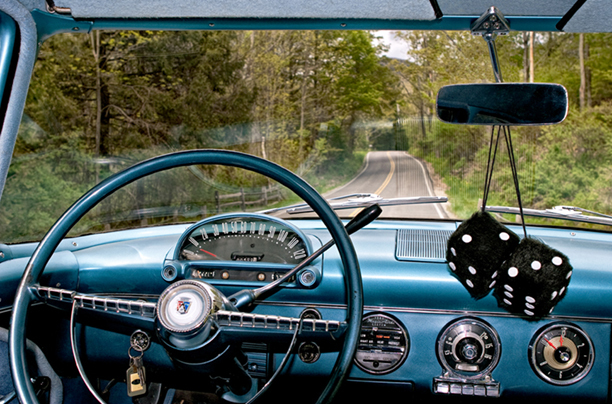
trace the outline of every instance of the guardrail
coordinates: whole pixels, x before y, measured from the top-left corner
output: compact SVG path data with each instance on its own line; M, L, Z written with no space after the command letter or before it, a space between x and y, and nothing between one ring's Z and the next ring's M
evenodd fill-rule
M228 208L239 207L240 210L245 211L249 208L254 207L259 207L263 208L268 207L269 203L281 201L284 197L279 186L263 186L259 190L251 189L247 191L242 187L237 192L229 194L222 194L218 191L214 191L214 200L211 207L210 200L202 205L191 205L152 207L136 209L129 211L108 213L97 215L97 219L98 223L103 224L107 231L111 230L111 224L117 222L139 220L143 226L149 225L149 219L166 217L174 219L170 220L174 222L179 222L179 216L185 218L192 220L199 220L198 218L205 218L212 214L218 214L224 211Z
M262 206L266 206L271 202L283 200L283 197L279 187L262 187L260 192L245 192L243 187L241 187L239 192L230 194L221 195L217 190L214 195L215 200L216 214L220 213L223 208L239 206L242 211L246 211L247 206L259 205ZM230 202L221 202L227 200Z

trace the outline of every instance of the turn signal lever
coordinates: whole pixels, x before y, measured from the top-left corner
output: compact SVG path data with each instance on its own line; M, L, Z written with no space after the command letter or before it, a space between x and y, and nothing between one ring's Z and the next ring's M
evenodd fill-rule
M254 290L248 289L244 289L236 293L229 297L229 300L238 310L251 304L256 300L261 298L273 291L282 283L292 277L302 269L306 267L322 254L335 244L335 241L332 239L312 254L299 263L299 264L280 278L264 286ZM383 212L379 205L375 204L364 209L349 222L345 227L345 229L349 235L359 230L377 218Z

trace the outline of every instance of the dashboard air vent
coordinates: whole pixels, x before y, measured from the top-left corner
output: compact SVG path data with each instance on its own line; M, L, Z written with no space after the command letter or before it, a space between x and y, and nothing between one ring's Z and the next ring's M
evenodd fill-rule
M402 229L397 231L396 248L396 259L403 261L413 260L420 261L426 261L445 262L447 242L453 231L447 230L408 230Z

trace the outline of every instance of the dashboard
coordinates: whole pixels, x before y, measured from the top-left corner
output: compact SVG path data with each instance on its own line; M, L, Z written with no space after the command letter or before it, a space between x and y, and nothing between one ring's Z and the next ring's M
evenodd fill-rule
M551 316L536 320L513 315L500 308L492 295L476 301L450 273L445 258L445 241L460 223L453 221L377 221L351 236L359 258L364 288L365 307L359 344L346 391L355 398L377 386L411 396L450 399L469 396L516 398L582 398L597 401L609 401L612 311L606 302L612 301L612 272L609 268L609 252L612 246L612 234L591 231L540 227L530 228L530 234L568 255L575 270L567 294ZM228 296L246 287L255 288L278 279L300 260L331 239L326 229L316 220L286 221L256 213L215 216L191 226L178 225L85 236L63 242L47 267L43 281L50 286L92 294L102 294L153 300L169 285L183 279L206 281ZM271 296L254 307L251 316L264 315L299 317L306 309L310 318L341 321L346 317L345 292L340 257L333 247ZM331 372L337 353L314 340L300 339L293 358L282 372L280 386L293 386L305 376L315 389ZM0 246L4 254L0 266L3 288L0 292L2 321L7 321L14 288L35 245ZM102 368L125 368L125 352L105 349L111 340L120 345L128 338L122 333L83 331L98 335L88 340L84 356ZM284 358L284 350L263 342L244 346L250 376L266 381ZM147 371L169 380L176 370L160 344L154 342L147 354ZM71 361L58 334L33 335L61 368L68 368ZM45 311L31 333L50 327L49 315Z

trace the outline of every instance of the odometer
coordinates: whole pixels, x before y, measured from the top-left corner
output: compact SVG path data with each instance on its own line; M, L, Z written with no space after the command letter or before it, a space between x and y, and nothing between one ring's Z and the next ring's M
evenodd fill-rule
M300 231L284 221L263 215L251 214L230 214L207 219L189 228L180 241L176 259L180 260L201 261L234 261L296 264L309 255L310 248L304 236Z

